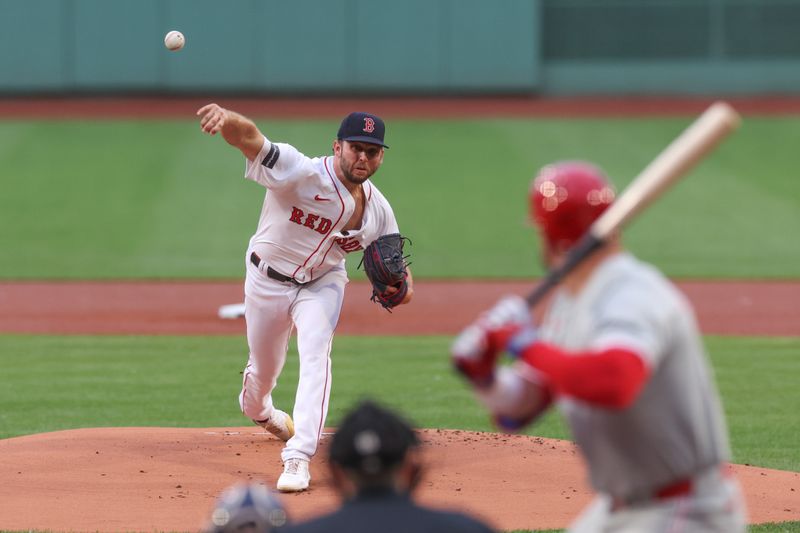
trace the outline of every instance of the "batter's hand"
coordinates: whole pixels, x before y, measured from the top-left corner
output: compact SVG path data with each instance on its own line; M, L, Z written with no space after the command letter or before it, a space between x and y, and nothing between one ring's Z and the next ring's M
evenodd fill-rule
M509 296L502 299L491 309L480 317L461 332L451 346L451 356L454 367L477 387L488 387L493 383L496 364L500 354L508 348L509 342L512 338L521 337L524 331L527 342L532 331L531 318L526 301L518 296Z
M228 111L215 103L211 103L204 106L199 109L196 114L201 117L200 124L202 131L211 135L214 135L222 129L228 116Z

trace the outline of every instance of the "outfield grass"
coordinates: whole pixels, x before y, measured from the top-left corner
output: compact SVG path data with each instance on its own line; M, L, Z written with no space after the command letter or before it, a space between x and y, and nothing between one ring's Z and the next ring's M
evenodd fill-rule
M723 397L729 426L733 442L734 462L765 466L785 470L800 471L800 449L797 444L800 433L800 390L796 379L800 374L800 337L790 338L748 338L712 337L705 339L713 360L720 392Z
M0 335L0 406L0 438L70 428L112 426L163 426L188 427L239 426L249 423L239 412L237 398L246 351L244 337L108 337ZM493 430L485 413L475 402L470 391L450 369L447 353L448 337L339 337L335 338L332 395L329 424L335 426L346 410L362 396L373 396L402 411L421 427ZM800 338L752 338L712 337L707 339L728 418L735 462L800 472L797 436L800 432L800 393L795 384L800 370ZM277 405L289 410L293 402L297 372L297 353L293 347L274 397ZM554 412L527 431L531 434L556 438L569 436L560 417Z
M243 158L220 139L202 135L193 121L45 121L27 122L1 121L0 126L0 166L3 170L0 208L7 223L0 225L0 242L4 242L4 259L0 264L0 279L80 278L241 278L244 248L256 225L264 189L242 179ZM403 231L413 238L414 270L419 277L521 277L540 274L532 231L525 225L526 191L534 169L551 160L585 157L604 166L620 185L624 185L691 120L686 118L470 120L428 121L391 120L387 129L390 149L375 182L391 200ZM794 146L800 144L800 118L748 118L742 128L684 182L646 213L625 235L630 246L645 259L653 261L674 277L800 278L800 247L791 245L792 237L800 231L800 195L796 186ZM258 121L273 139L291 142L310 155L328 154L337 121Z

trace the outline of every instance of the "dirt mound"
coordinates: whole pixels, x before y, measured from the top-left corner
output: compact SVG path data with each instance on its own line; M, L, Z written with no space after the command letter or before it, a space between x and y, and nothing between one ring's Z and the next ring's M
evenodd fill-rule
M254 427L237 428L95 428L50 433L0 440L0 530L100 531L193 531L202 527L218 492L239 480L258 480L273 488L280 470L280 441ZM572 443L533 437L450 430L424 430L427 471L417 497L421 502L443 508L457 509L477 515L501 530L563 528L592 497L584 482L584 470ZM800 474L745 466L734 467L745 490L752 522L800 520ZM312 463L312 488L304 493L281 496L293 519L307 518L333 509L337 503L325 465L327 439L323 439L321 450Z

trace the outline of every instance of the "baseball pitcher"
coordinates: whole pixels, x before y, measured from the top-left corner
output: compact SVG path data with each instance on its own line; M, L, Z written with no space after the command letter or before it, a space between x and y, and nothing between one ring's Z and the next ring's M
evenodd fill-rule
M285 467L276 484L279 491L292 492L305 490L310 483L309 462L316 452L327 414L331 383L331 347L348 279L344 263L347 253L363 250L382 236L399 232L393 209L369 179L383 163L385 125L379 117L368 113L350 113L342 122L333 145L333 156L309 158L288 144L274 142L265 137L250 119L212 103L197 110L202 131L212 135L219 133L246 157L245 177L267 188L259 223L246 251L245 310L249 356L239 400L244 414L287 443L281 455ZM285 362L291 329L296 328L300 373L292 417L274 406L271 395ZM388 306L408 303L414 294L409 270L403 268L400 279L381 291Z

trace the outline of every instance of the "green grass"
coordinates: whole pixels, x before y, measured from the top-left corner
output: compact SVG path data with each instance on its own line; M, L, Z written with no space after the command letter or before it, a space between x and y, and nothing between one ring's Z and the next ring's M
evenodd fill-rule
M749 526L748 530L753 533L791 533L800 532L800 521L790 521L792 522L787 522L753 525Z
M159 426L192 427L237 426L249 423L239 412L237 400L247 350L243 337L105 337L0 335L0 406L0 438L69 428L111 426ZM447 356L448 337L348 337L340 336L335 339L332 395L329 424L334 426L352 404L364 396L376 397L407 414L419 427L493 430L486 414L476 403L469 389L452 373ZM800 370L800 338L750 338L712 337L707 339L728 419L735 462L800 472L796 438L800 431L800 393L795 384ZM293 348L275 394L276 404L288 410L293 402L297 373L297 359ZM556 438L569 437L560 416L553 412L529 429L527 433Z
M719 390L724 399L728 424L733 438L734 462L767 466L785 470L800 471L800 449L797 444L800 433L800 391L796 378L800 375L800 337L790 338L747 338L711 337L706 340L714 364ZM786 417L787 412L795 415Z
M4 259L0 264L0 279L80 278L241 278L244 249L257 221L265 189L242 179L243 158L220 139L202 135L194 122L188 121L38 121L34 122L0 121L0 164L2 179L0 242L4 243ZM387 129L391 147L375 182L392 202L403 232L411 236L415 275L422 277L521 277L540 274L533 233L525 223L527 186L535 168L553 160L584 157L604 166L620 187L625 184L689 123L689 118L634 118L630 119L557 119L420 121L392 120ZM800 193L795 180L796 156L792 148L800 143L800 118L748 118L742 129L630 228L625 238L634 251L676 277L800 278L800 248L790 239L800 231ZM337 121L258 121L268 136L291 143L310 155L328 154Z

